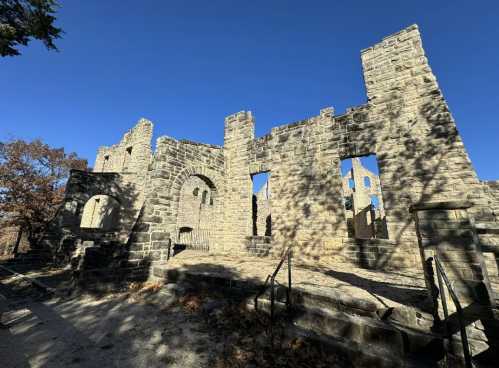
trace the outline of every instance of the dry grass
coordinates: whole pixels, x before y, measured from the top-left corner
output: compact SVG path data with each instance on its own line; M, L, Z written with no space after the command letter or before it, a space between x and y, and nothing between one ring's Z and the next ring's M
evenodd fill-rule
M128 290L130 293L145 294L151 294L159 292L163 285L161 283L157 282L144 282L146 283L131 282L128 286Z
M184 310L190 313L196 313L200 311L202 306L204 302L202 297L198 295L188 295L179 298L179 303L183 306Z
M224 350L213 362L213 367L220 368L267 367L320 368L346 368L352 366L347 358L339 352L327 351L325 347L314 342L300 338L294 338L286 335L285 331L287 323L284 319L276 322L273 331L273 345L268 328L268 316L246 308L246 304L229 303L220 310L212 312L206 319L215 340L223 343Z

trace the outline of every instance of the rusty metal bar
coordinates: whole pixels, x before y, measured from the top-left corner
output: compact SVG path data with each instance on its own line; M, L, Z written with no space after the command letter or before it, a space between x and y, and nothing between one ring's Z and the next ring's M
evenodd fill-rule
M270 328L271 342L273 345L273 327L275 312L275 291L276 277L285 261L287 260L288 264L288 286L286 289L286 305L288 309L291 305L291 291L292 285L291 260L292 256L290 246L282 256L279 263L274 271L271 275L268 275L260 292L256 295L254 299L255 305L255 310L258 310L258 298L265 293L268 283L271 288L270 295Z
M271 276L269 275L268 275L262 287L259 292L255 297L254 300L255 306L255 310L258 310L258 298L266 291L267 287L267 285Z

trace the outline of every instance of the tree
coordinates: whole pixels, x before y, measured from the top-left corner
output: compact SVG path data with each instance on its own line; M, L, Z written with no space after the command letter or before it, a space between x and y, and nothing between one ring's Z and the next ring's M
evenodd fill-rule
M86 169L88 161L80 159L75 153L66 154L63 148L52 148L38 140L31 142L26 142L22 140L15 140L5 143L0 143L0 216L6 224L18 226L21 232L26 233L31 247L35 247L49 222L55 214L63 198L65 185L71 169ZM14 252L16 254L18 245L17 243Z
M21 55L16 47L20 45L26 46L32 38L41 40L49 50L58 50L53 41L61 36L62 30L52 25L56 19L54 16L58 3L54 0L0 0L0 56L12 56Z

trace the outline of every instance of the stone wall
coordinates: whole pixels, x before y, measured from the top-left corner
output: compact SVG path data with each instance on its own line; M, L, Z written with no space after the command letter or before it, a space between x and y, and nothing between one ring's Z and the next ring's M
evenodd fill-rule
M492 209L493 214L493 218L489 219L496 222L499 222L499 180L495 180L497 181L486 181L482 183L485 185L485 191L487 192L491 209Z
M391 207L399 205L407 208L406 201L416 203L427 200L443 200L469 198L474 200L475 205L472 211L478 216L486 216L489 211L482 190L451 115L426 58L417 25L385 38L382 42L362 52L362 61L369 104L371 108L371 120L383 122L383 130L373 136L385 153L377 158L385 164L381 180L398 189L397 203L390 201ZM389 217L393 218L393 211Z
M224 121L224 147L160 137L157 141L156 152L151 156L152 123L142 119L117 145L99 149L94 171L103 177L108 170L119 176L120 188L129 184L137 196L133 202L134 220L126 226L130 240L130 260L161 260L171 243L180 240L180 228L210 228L209 251L217 253L248 254L248 249L262 249L255 253L278 255L288 247L295 247L295 258L310 261L325 258L334 262L352 263L371 268L386 269L423 268L423 262L419 249L414 221L408 207L419 203L468 199L474 204L466 212L477 221L494 221L496 213L497 186L480 183L471 164L453 119L426 58L417 26L411 26L360 52L368 102L336 116L333 108L324 108L316 116L294 123L276 127L263 137L255 138L255 120L252 112L244 111L228 116ZM351 239L348 232L340 164L343 159L377 154L380 180L375 182L387 222L387 239ZM272 197L268 204L272 217L272 236L253 239L252 175L270 171L269 185L272 190ZM206 190L210 202L202 204L202 194ZM195 187L199 187L198 197L193 195Z
M121 173L126 172L139 173L147 171L147 168L151 161L152 156L151 147L151 142L153 126L151 122L146 119L140 119L134 128L125 133L123 137L119 143L109 147L103 146L99 148L93 170L95 172L110 172Z
M263 171L270 171L270 186L272 190L271 208L272 216L272 245L274 253L278 254L288 246L298 247L297 256L311 259L315 259L330 252L336 242L342 244L342 239L347 237L344 211L342 202L340 164L339 158L335 157L328 140L328 127L333 121L332 109L324 109L319 116L289 125L273 128L270 134L256 140L250 144L251 154L247 163L249 173L254 174Z
M499 297L499 181L488 181L483 182L492 211L492 217L475 225L478 227L478 234L482 247L484 257L492 287L498 299Z
M126 243L140 212L142 194L142 186L134 183L135 175L131 179L127 174L107 173L95 173L76 170L72 170L66 186L66 191L64 200L50 225L51 231L46 234L45 239L51 248L57 247L58 242L63 234L81 235L88 228L95 228L95 226L85 226L92 219L85 216L84 210L86 205L92 205L93 198L111 197L117 204L117 218L112 229L102 229L118 233L122 242ZM91 210L86 216L92 215Z
M378 267L421 267L414 227L408 208L411 204L431 200L448 200L468 198L475 202L475 207L469 211L478 218L491 215L483 190L472 167L451 115L425 57L418 28L412 26L363 51L361 55L368 98L367 104L349 110L343 115L335 116L332 109L323 109L320 115L300 122L275 128L267 136L254 139L254 120L252 114L243 112L227 117L225 125L225 168L226 192L224 216L225 220L225 243L238 250L244 236L251 235L250 201L251 197L250 175L265 171L271 171L273 229L272 246L277 254L289 245L297 247L299 256L311 259L328 256L341 260L358 258L357 250L347 239L339 163L342 159L372 154L377 154L388 229L388 237L397 245L384 249L382 257L376 261Z
M246 237L252 235L252 187L251 176L248 167L248 163L250 155L250 145L254 138L254 119L251 112L244 112L244 111L230 116L225 119L224 142L224 157L225 161L224 170L225 176L224 205L224 244L227 252L244 252L246 248Z
M469 215L468 211L472 206L471 202L461 201L450 202L422 203L411 207L415 215L422 258L426 261L425 276L428 289L432 291L432 295L435 305L435 321L447 319L451 321L458 318L460 312L466 322L466 331L473 356L487 350L492 343L497 340L497 321L494 317L490 306L495 304L495 294L491 286L487 269L473 222ZM458 328L449 322L450 333L455 335L453 346L450 350L455 354L461 350L459 339L460 335ZM451 297L450 290L457 296L462 310L458 312L457 308ZM439 269L437 259L442 267L443 272L439 275ZM450 316L445 316L444 304ZM444 281L449 280L449 285Z
M224 185L223 177L224 171L224 158L222 148L218 146L202 144L184 140L180 141L166 136L158 138L154 157L146 190L146 198L142 216L133 235L131 248L132 258L139 260L149 256L153 261L158 261L167 255L167 250L172 241L176 241L179 236L179 226L186 217L179 216L179 210L185 202L181 201L183 185L188 183L184 190L185 196L191 189L189 183L192 177L196 177L204 183L203 190L209 191L210 197L213 201L211 212L212 216L211 220L213 225L211 229L209 250L221 252L224 248L223 237L223 207ZM194 182L200 183L196 178Z

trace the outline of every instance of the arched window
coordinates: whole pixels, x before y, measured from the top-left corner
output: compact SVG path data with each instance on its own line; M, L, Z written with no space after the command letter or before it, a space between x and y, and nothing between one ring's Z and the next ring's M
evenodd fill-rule
M197 197L199 192L199 188L195 188L193 192L193 196L196 196Z
M369 177L365 176L364 179L364 187L369 188L371 187L371 182Z
M203 190L202 197L202 204L206 204L208 192L205 190L204 192Z
M118 223L119 208L120 206L118 201L112 197L105 195L95 195L86 202L83 208L82 216L80 226L82 228L90 228L106 230L111 230L116 228Z

